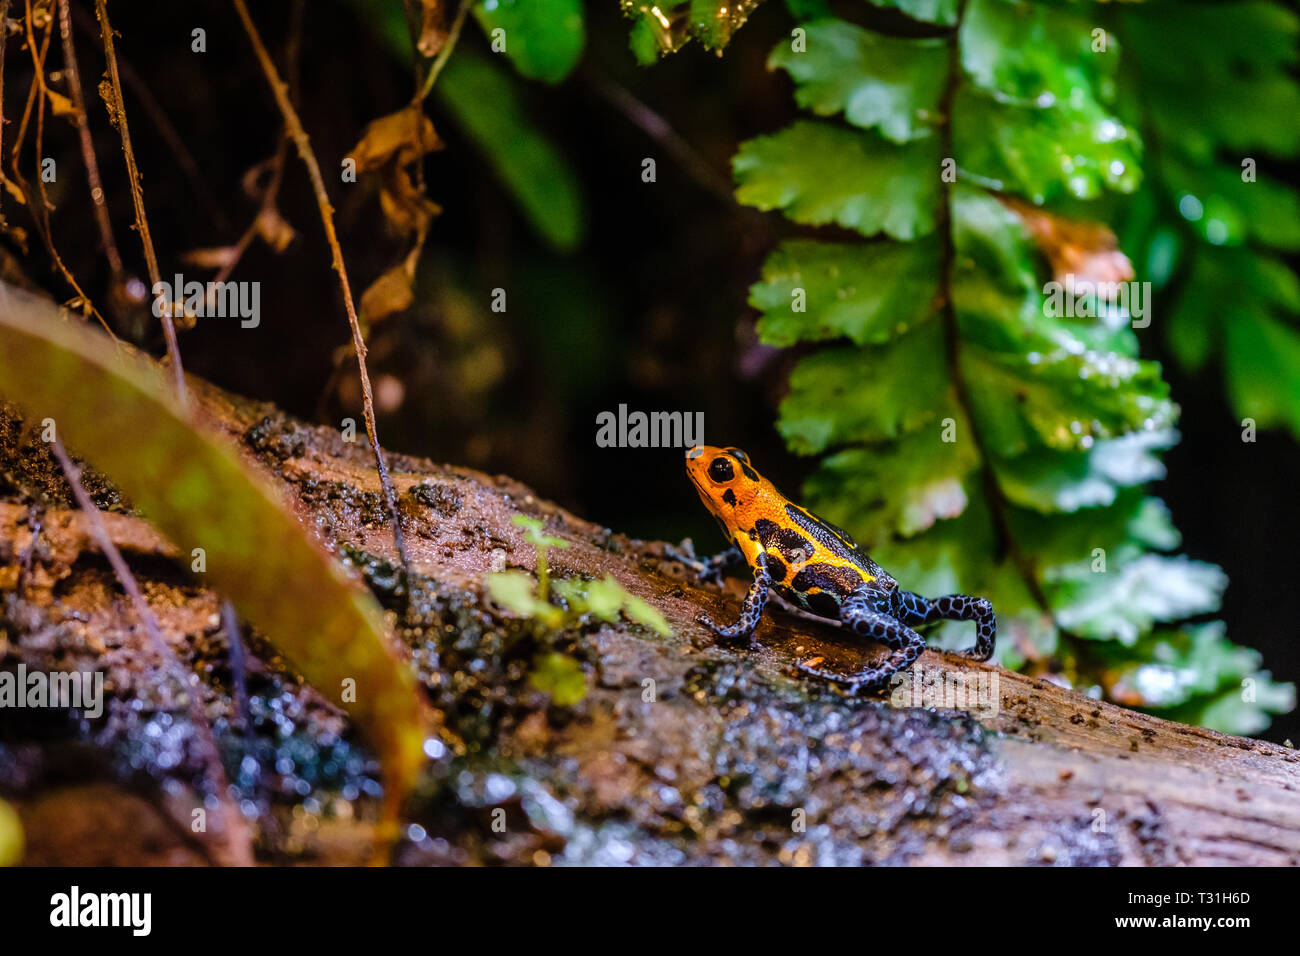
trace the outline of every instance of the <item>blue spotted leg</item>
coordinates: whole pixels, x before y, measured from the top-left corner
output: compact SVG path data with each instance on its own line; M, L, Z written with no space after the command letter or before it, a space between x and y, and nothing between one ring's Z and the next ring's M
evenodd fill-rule
M752 647L755 643L753 637L753 633L761 617L767 601L772 580L767 563L767 555L761 552L755 561L754 580L744 600L740 616L734 625L726 626L717 625L707 614L697 615L697 622L711 629L716 635L726 640L747 639Z
M897 589L890 593L888 610L891 615L906 625L917 626L940 620L975 621L977 642L974 647L960 652L962 656L978 661L986 661L992 656L995 646L997 626L992 604L987 599L958 594L929 599L913 592Z
M924 639L909 627L885 612L882 608L888 606L889 598L875 588L859 587L848 596L841 606L841 623L859 635L878 641L894 651L883 663L848 674L819 669L802 663L797 665L801 672L835 683L848 686L850 695L858 693L859 689L877 687L887 682L894 674L911 666L925 647Z

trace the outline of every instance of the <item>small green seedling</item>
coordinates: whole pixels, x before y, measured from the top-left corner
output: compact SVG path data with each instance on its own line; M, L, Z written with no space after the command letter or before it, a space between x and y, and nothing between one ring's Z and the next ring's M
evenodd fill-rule
M543 533L542 521L523 515L516 515L512 522L525 529L525 536L537 550L537 576L535 589L532 576L518 569L491 573L487 579L488 590L494 601L517 614L538 620L552 628L577 626L582 616L589 614L601 620L616 624L622 615L664 637L672 636L672 630L659 612L645 601L630 594L610 574L597 582L571 578L551 582L545 553L549 547L568 548L570 543ZM567 609L549 603L552 591L566 603Z
M587 690L586 679L579 662L571 656L556 652L552 652L540 656L535 663L535 668L529 677L529 683L536 689L548 694L555 705L563 707L572 706L578 703L585 697Z

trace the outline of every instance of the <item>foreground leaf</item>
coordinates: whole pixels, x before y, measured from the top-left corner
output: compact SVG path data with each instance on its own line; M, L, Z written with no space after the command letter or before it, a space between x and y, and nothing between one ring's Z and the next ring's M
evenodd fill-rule
M34 421L50 417L70 448L103 472L187 555L194 547L206 551L206 583L232 600L237 608L324 696L345 708L381 759L390 822L424 762L423 747L434 718L418 691L412 670L398 659L386 635L379 608L305 532L267 482L244 467L231 447L177 408L151 364L117 350L103 338L66 320L55 305L0 283L0 393L23 406ZM354 685L355 701L342 694Z

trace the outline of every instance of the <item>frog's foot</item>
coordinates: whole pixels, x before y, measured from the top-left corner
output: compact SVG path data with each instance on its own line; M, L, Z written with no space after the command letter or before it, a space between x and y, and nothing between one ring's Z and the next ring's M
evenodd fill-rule
M716 623L709 615L701 613L695 618L696 622L712 631L718 638L729 643L738 643L743 641L748 648L753 649L759 645L753 635L756 621L751 625L743 614L736 624L726 626Z
M841 623L855 633L882 643L893 651L882 663L864 668L849 675L812 667L801 662L796 665L801 672L850 688L849 693L855 695L861 690L875 688L889 682L893 675L911 666L925 647L924 639L909 627L877 609L881 595L865 589L858 589L847 598L841 608Z

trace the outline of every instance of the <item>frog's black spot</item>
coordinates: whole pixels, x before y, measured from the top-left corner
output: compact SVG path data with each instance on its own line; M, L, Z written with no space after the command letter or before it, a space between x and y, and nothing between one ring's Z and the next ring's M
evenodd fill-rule
M840 602L836 599L835 594L825 591L805 595L804 604L810 611L823 617L836 618L840 617Z
M787 574L788 570L784 562L771 552L767 552L767 567L773 581L778 582L783 582Z
M748 480L755 482L760 480L759 476L749 464L749 460L746 454L742 451L738 449L727 449L727 454L731 455L740 465L743 473Z
M857 549L856 542L848 533L827 521L802 508L788 503L786 507L787 516L822 545L835 553L844 555Z
M734 508L737 504L737 499L733 489L727 489L722 496L723 501Z
M862 583L862 576L855 569L821 563L815 563L806 566L796 575L792 584L798 591L809 591L816 587L842 597L846 596Z
M795 531L783 528L776 538L775 546L791 564L800 564L812 558L815 549L811 542Z
M810 542L796 531L781 527L769 519L759 519L755 525L765 549L778 551L790 564L800 564L812 557L815 549Z
M758 532L752 528L747 531L748 536L751 541L758 540L759 538Z

